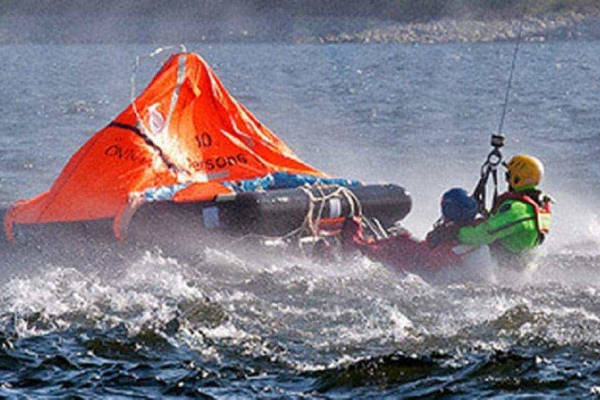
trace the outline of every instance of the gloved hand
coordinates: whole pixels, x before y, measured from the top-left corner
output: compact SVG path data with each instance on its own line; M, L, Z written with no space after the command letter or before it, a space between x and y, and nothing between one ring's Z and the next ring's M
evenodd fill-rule
M441 244L449 241L453 241L457 240L460 226L452 223L448 223L436 227L431 231L427 234L426 239L427 244L430 248L434 248Z

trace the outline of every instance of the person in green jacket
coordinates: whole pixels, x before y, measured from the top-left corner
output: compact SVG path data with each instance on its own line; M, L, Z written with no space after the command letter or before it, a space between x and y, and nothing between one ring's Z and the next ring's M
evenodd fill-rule
M467 245L489 245L493 255L502 259L512 261L542 244L550 229L551 222L550 197L543 194L537 187L542 179L544 171L543 165L537 158L525 155L517 155L511 159L507 165L506 178L509 185L509 190L498 198L488 218L482 222L460 228L457 237L459 243Z

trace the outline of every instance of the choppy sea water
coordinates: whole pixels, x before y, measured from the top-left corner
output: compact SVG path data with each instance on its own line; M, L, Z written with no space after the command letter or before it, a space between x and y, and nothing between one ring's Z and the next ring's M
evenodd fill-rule
M597 206L600 193L600 67L600 45L596 42L561 42L521 46L505 128L508 139L505 154L532 153L545 161L548 173L543 187L557 199L554 230L542 252L538 270L524 273L501 270L485 261L433 276L400 273L361 257L326 263L294 255L242 250L234 243L198 249L192 259L154 249L118 265L45 262L34 254L18 263L0 260L0 396L90 396L136 397L181 396L216 397L383 397L442 395L473 396L507 395L592 396L600 393L600 300L600 227ZM436 218L440 193L450 186L473 187L488 149L489 132L497 129L513 51L512 44L337 46L244 45L189 45L187 49L198 52L212 65L228 89L305 160L331 174L368 181L393 181L409 188L416 204L405 225L421 236ZM0 74L3 89L0 104L0 204L46 191L74 151L128 105L133 58L155 49L142 46L21 46L0 46ZM158 67L150 62L143 67L137 81L146 83Z

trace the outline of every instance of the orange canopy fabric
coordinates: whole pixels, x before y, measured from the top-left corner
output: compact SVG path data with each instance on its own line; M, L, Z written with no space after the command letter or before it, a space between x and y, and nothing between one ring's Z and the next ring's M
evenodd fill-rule
M231 191L217 182L256 178L277 171L326 177L323 173L302 162L290 149L229 94L213 71L199 55L188 53L180 53L172 56L137 99L106 127L95 134L71 159L49 191L28 200L17 201L5 216L5 226L8 237L12 237L11 229L14 223L25 224L116 218L125 208L130 198L149 188L180 184L189 185L173 201L201 201L214 199L216 195Z

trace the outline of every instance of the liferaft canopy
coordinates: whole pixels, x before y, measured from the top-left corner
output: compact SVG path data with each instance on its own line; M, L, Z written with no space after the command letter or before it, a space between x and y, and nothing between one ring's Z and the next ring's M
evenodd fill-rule
M5 217L6 233L12 239L12 225L114 218L117 224L133 198L138 198L145 193L168 193L172 202L213 200L217 195L232 192L221 182L244 180L260 177L276 172L324 177L323 173L302 162L290 149L229 94L213 71L199 55L188 53L180 53L172 56L137 99L106 127L95 134L70 160L50 190L31 199L17 201Z

